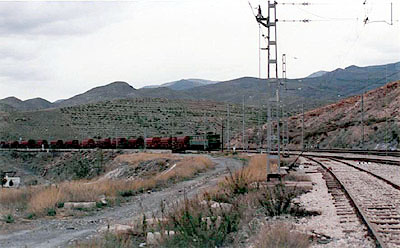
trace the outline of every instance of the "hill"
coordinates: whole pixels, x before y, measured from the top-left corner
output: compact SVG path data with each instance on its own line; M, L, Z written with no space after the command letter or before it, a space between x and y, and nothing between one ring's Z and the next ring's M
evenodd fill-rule
M213 81L200 79L182 79L182 80L166 83L160 85L156 85L146 86L141 89L152 88L168 88L174 90L184 90L191 89L196 87L208 85L218 83Z
M43 109L52 107L52 103L44 99L40 98L36 98L23 101L15 97L7 97L9 98L2 99L0 100L0 104L9 106L16 110L28 111L35 110Z
M325 106L305 113L305 143L309 146L318 146L321 148L362 148L361 107L361 96L359 95L344 99L336 103ZM375 149L396 149L400 148L400 81L397 81L368 92L364 93L364 121L365 139L364 148ZM301 114L290 118L291 139L294 144L300 144L301 136Z
M322 76L326 74L327 73L329 72L327 71L320 71L313 73L306 77L309 78L313 78Z
M75 106L76 105L85 104L94 102L118 99L135 97L136 93L136 89L135 89L130 85L128 83L124 82L117 81L107 85L94 88L84 93L62 101L54 104L55 107Z

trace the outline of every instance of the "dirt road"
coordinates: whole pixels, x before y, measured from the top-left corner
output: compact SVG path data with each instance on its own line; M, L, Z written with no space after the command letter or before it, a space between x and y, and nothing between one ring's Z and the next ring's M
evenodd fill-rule
M236 169L242 167L242 162L238 160L229 158L209 158L216 163L215 169L206 172L191 180L181 182L163 190L149 194L145 194L134 197L129 203L125 203L120 206L111 208L107 208L98 214L86 217L60 220L56 219L48 219L36 220L29 224L30 229L21 230L8 234L0 235L0 247L28 247L26 248L37 247L43 248L52 247L64 247L76 240L83 240L92 237L97 234L99 229L110 224L118 223L119 224L130 223L134 218L139 216L144 213L150 214L159 210L161 201L172 202L183 198L185 192L188 197L192 196L199 192L200 190L216 184L218 176L225 174L227 168Z

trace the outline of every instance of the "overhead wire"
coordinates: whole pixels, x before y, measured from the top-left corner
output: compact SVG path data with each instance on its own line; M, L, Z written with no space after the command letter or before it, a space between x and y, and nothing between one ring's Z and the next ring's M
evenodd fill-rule
M298 9L313 16L323 19L324 20L309 20L312 21L343 21L354 20L358 21L358 18L345 18L329 17L323 17L325 16L318 15L310 11L304 9L298 6L294 6Z

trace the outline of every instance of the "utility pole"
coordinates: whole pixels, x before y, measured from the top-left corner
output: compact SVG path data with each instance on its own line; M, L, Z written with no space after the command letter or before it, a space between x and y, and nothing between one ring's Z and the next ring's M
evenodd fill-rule
M262 135L262 128L260 119L260 115L262 114L262 106L260 103L261 110L260 110L257 111L257 118L258 134L258 138L259 148L261 152L262 147L262 143L261 139ZM261 113L259 112L261 111Z
M268 101L267 120L267 174L268 176L271 172L270 163L270 157L269 157L271 153L271 117L271 110L270 101Z
M276 93L276 100L277 108L276 112L277 122L277 139L278 157L278 175L280 172L280 160L281 148L281 144L280 137L281 139L280 128L280 117L281 113L280 108L280 85L278 82Z
M204 151L206 151L206 147L207 133L207 125L206 114L204 111L203 115L204 123L204 136L203 147Z
M147 136L147 127L145 127L144 132L144 150L146 151L147 146L146 142Z
M304 102L302 105L302 142L301 140L302 147L302 151L306 150L305 149L304 138L304 130L305 126L304 119Z
M230 150L230 108L228 103L227 106L227 135L228 149L228 153Z
M285 154L285 149L287 148L288 140L286 140L285 129L285 123L287 127L287 123L288 121L287 118L285 116L285 112L284 103L283 104L282 110L283 124L283 151ZM282 57L282 82L284 90L286 90L287 89L286 84L286 54L283 54Z
M282 104L281 108L282 112L282 127L281 131L282 143L282 154L285 154L286 146L287 145L286 142L286 133L285 135L286 130L285 125L286 127L285 123L286 125L286 119L285 106Z
M245 96L243 96L243 105L242 109L243 113L242 124L242 140L243 152L245 149Z
M361 123L362 139L362 145L361 149L364 149L364 91L361 96Z
M388 134L388 128L389 130L388 121L388 115L387 111L388 107L388 100L387 102L388 97L387 97L383 100L385 100L385 123L386 127L385 136L385 142L386 152L386 156L388 156L389 143ZM388 83L387 72L387 64L385 67L385 82Z
M221 137L222 135L221 140L221 144L222 154L224 151L224 122L222 119L221 124Z

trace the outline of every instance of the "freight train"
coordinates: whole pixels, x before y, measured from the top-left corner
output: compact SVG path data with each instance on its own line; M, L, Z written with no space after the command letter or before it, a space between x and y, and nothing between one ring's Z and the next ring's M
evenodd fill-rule
M7 149L94 149L96 148L105 149L169 149L174 151L197 150L204 150L208 151L215 150L219 150L221 146L220 134L208 133L207 134L190 136L168 137L151 137L145 138L141 137L133 138L113 138L95 139L73 140L53 140L49 142L46 140L33 140L33 139L17 141L0 141L0 148Z

